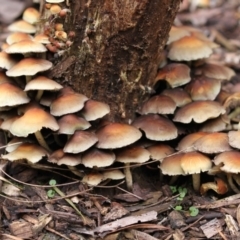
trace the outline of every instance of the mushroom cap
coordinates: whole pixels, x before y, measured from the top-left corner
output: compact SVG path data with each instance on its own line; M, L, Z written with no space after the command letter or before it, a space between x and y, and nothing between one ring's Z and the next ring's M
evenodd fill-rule
M56 131L60 128L59 127L55 118L48 113L42 109L38 108L29 108L25 113L25 114L18 119L11 125L10 132L15 136L21 137L25 137L31 134L41 130L43 128L48 128L52 130L52 131Z
M194 73L197 74L205 75L206 77L213 78L221 80L229 80L235 75L236 75L234 71L230 68L219 64L207 63L204 64L195 69Z
M89 99L91 100L86 101L84 105L84 107L81 112L81 113L86 120L89 121L93 121L97 119L101 118L108 114L110 112L110 108L108 104L101 102L93 100Z
M77 112L81 110L84 106L84 104L88 99L85 95L77 93L70 89L69 90L69 92L63 92L68 90L62 89L59 94L57 98L54 100L53 101L50 106L50 111L52 115L56 116L60 116L71 113Z
M162 95L168 96L173 99L173 100L176 104L177 107L181 107L184 106L189 103L193 101L192 100L189 95L184 89L180 88L174 88L172 89L165 89L162 93Z
M155 160L159 160L160 162L164 161L162 160L169 155L173 154L175 152L173 148L168 145L160 143L156 143L158 144L155 144L151 146L147 147L147 149L150 153L151 159Z
M184 154L185 153L179 153L168 157L165 157L162 162L160 166L160 168L163 174L166 175L174 176L177 175L185 175L185 174L181 166L181 159Z
M224 133L216 132L214 133L210 133L200 138L196 141L194 143L194 148L198 151L205 153L211 154L223 152L232 150L228 142L228 137L227 133Z
M147 162L150 158L150 152L144 148L137 146L129 146L131 147L127 147L116 152L116 160L117 162L126 163L142 163Z
M199 130L199 131L206 132L218 132L226 130L227 125L225 121L224 122L221 116L220 117L213 119L207 120L202 126Z
M209 42L204 41L193 35L189 36L186 36L176 41L169 45L170 51L169 49L168 57L169 59L177 61L189 61L207 58L213 53L212 48Z
M22 54L29 53L37 53L46 52L47 50L47 48L41 43L36 42L32 40L22 40L22 41L11 44L10 46L5 49L5 52L9 54L13 54L18 53Z
M25 10L23 13L22 19L27 22L31 24L33 24L39 21L40 17L40 12L34 8L32 7L30 7L26 9Z
M28 142L26 143L31 143L32 141L30 139L26 138L13 137L7 144L6 146L6 150L8 153L13 151L22 144Z
M48 157L48 162L55 163L58 165L62 165L63 164L69 166L76 166L80 164L81 164L81 156L78 154L74 154L64 153L62 149L59 149L55 151Z
M73 133L77 130L84 130L88 129L91 125L90 123L85 120L86 119L76 116L78 115L72 114L69 114L65 115L58 120L59 128L58 133L61 134L70 134L68 135L75 134Z
M36 32L36 28L31 24L23 20L19 20L15 22L14 22L8 26L8 30L14 32L20 32L27 33L31 34Z
M49 155L47 151L42 147L38 145L31 143L24 143L19 146L13 151L7 154L3 155L1 155L2 158L11 161L13 161L25 159L32 163L36 163L41 160L44 156L48 156Z
M237 92L230 95L230 96L225 99L227 100L225 100L223 105L226 110L226 112L228 112L240 105L240 92Z
M120 148L131 144L135 142L140 139L142 135L140 131L136 128L133 126L127 124L119 123L111 123L104 126L95 132L98 138L97 148L101 148L106 149L111 149Z
M6 75L12 77L23 76L21 75L30 76L35 75L36 73L48 70L52 67L52 63L50 61L42 59L32 58L24 58L15 65L10 69L6 72Z
M25 87L24 91L35 90L44 90L53 91L57 91L63 88L64 87L55 81L44 76L37 76L37 77L28 82Z
M195 78L189 83L185 86L185 90L189 93L193 101L206 100L214 100L217 96L219 93L221 89L221 82L218 80L213 78L203 77L205 76L201 76L197 77L193 77Z
M167 45L171 44L171 43L180 39L186 36L190 36L191 35L190 31L189 31L186 29L182 27L180 27L172 26L169 33L169 37L167 43Z
M96 168L101 168L106 167L112 165L116 158L114 153L113 152L109 150L105 150L94 148L88 150L82 154L82 164L86 167L91 168L98 167Z
M170 97L162 95L157 95L152 97L145 102L143 104L139 113L145 115L150 113L159 114L173 114L176 108L176 103Z
M44 44L49 44L50 43L49 38L47 35L43 34L37 34L33 39L33 41L38 42Z
M206 156L198 152L186 152L188 153L184 153L181 159L181 166L185 174L194 174L207 171L212 167L212 161Z
M107 170L103 172L104 180L109 179L116 180L120 180L125 178L125 176L120 170L116 169L112 170Z
M170 140L174 139L178 136L178 132L177 129L173 123L168 119L162 116L161 116L154 114L151 114L147 115L143 115L135 119L132 124L133 126L142 130L145 134L147 138L151 140L162 141Z
M14 57L10 55L5 52L0 52L0 68L7 69L7 70L11 68L15 65L17 64L18 60L14 58Z
M67 153L79 153L84 151L88 149L95 144L98 140L97 136L93 133L91 132L78 130L71 136L65 145L63 151Z
M88 174L87 174L83 177L82 182L88 184L88 185L97 186L99 184L105 179L103 174L99 173L90 173Z
M6 82L1 84L0 85L0 107L13 106L15 106L23 104L28 103L30 100L25 92L20 88L11 83Z
M60 3L66 1L64 0L46 0L47 3Z
M203 132L197 132L189 134L188 135L181 139L181 140L178 144L177 148L175 148L179 151L189 152L190 151L194 151L194 144L196 141L204 136L205 136L209 133Z
M14 83L14 82L11 78L7 77L5 73L4 72L0 72L0 84L7 82L10 83Z
M6 119L1 123L1 127L0 127L1 129L6 131L10 131L10 129L14 121L18 119L20 116L15 116L11 117L7 119Z
M215 165L218 165L223 164L222 168L220 169L226 172L235 173L239 173L240 171L240 152L236 151L229 151L218 154L213 161Z
M6 39L6 42L10 45L15 43L18 42L25 40L32 40L32 36L26 33L18 32L13 32L13 33L9 35Z
M235 148L240 149L240 131L229 131L228 134L229 141L229 145Z
M225 110L222 105L215 101L211 101L207 100L205 101L198 101L190 103L177 110L174 117L173 121L177 122L186 123L190 123L192 120L197 123L201 123L209 119L215 118L225 113Z
M158 73L155 79L154 84L155 84L160 80L166 80L171 87L173 88L184 85L185 84L191 81L190 73L190 69L186 64L178 63L170 63L158 71Z

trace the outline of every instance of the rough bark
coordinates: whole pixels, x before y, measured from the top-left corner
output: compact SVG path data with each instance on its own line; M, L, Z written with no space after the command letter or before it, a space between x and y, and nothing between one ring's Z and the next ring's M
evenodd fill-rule
M84 94L90 98L106 102L110 105L111 109L110 119L114 121L120 121L129 122L134 118L136 110L143 100L152 93L152 83L155 78L162 51L167 39L169 31L177 11L180 0L71 0L70 5L71 13L66 20L64 28L68 31L74 31L76 35L73 44L70 48L64 55L61 61L53 71L52 75L63 79L77 91Z

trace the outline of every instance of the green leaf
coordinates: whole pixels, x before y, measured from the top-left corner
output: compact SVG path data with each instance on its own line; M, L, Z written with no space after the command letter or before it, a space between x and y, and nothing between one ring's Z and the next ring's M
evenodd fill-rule
M178 190L179 193L185 193L186 196L187 192L187 188L179 187Z
M50 189L47 191L47 195L49 198L53 198L54 197L56 192L52 189Z
M170 186L170 188L172 192L172 193L176 193L177 191L177 187L175 186Z
M55 179L51 179L49 182L50 187L51 186L55 186L57 182L56 181Z
M180 198L184 198L186 194L185 192L180 192L179 196Z
M182 210L182 206L178 205L177 207L176 205L174 209L178 211L181 211Z
M194 216L193 217L198 215L199 213L199 209L193 206L189 208L190 216Z

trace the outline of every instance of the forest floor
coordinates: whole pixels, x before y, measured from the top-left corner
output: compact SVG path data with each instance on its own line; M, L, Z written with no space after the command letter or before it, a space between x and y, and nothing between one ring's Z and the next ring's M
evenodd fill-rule
M224 195L220 195L210 190L203 196L193 191L191 176L180 177L174 184L170 184L170 177L165 176L160 180L159 168L157 163L151 163L132 169L134 181L132 192L126 191L125 182L109 182L103 185L92 188L80 182L75 176L70 174L68 169L60 168L52 168L36 169L23 164L15 163L9 164L1 163L1 188L6 179L15 183L18 189L5 190L0 193L0 203L1 239L6 240L34 239L51 240L69 239L74 240L85 240L102 239L106 240L129 239L143 240L170 239L178 240L187 239L195 240L200 239L240 239L240 194L236 194L230 191ZM220 45L211 57L213 61L227 65L236 71L236 76L229 82L224 84L223 88L233 92L240 91L240 0L210 0L211 6L199 7L184 0L175 21L175 25L187 25L201 29L208 37ZM22 15L22 11L32 4L27 1L15 0L8 1L0 0L0 44L2 44L8 34L6 26ZM214 179L206 174L202 174L202 182L214 181ZM49 180L55 180L54 184L50 184Z

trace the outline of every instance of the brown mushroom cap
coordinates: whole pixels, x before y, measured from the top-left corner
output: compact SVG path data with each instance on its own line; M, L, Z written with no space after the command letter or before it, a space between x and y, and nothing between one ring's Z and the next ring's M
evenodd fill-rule
M218 165L223 164L222 168L220 169L226 172L235 173L239 173L240 171L240 152L236 151L227 151L229 152L225 152L221 153L215 157L213 161L215 165Z
M107 170L103 172L104 180L109 179L116 180L120 180L125 178L125 176L121 171L116 169L117 170Z
M23 13L22 19L27 22L31 24L33 24L39 21L40 17L40 12L34 8L32 7L30 7L26 9L25 10Z
M54 100L53 101L50 106L50 111L52 115L57 116L61 116L66 114L73 113L80 111L84 106L84 104L88 99L85 95L74 92L72 89L68 88L63 88L60 92L57 98Z
M85 130L87 129L92 125L83 118L76 116L78 115L72 114L68 114L66 115L65 115L58 120L59 128L58 133L61 134L69 134L67 135L75 134L73 133L77 130Z
M72 135L65 145L63 151L67 153L79 153L84 151L88 149L95 144L98 140L97 136L94 133L86 131L82 131L78 130Z
M102 182L104 179L105 181L104 175L101 173L90 173L88 174L87 174L83 177L82 182L92 186L96 186Z
M29 108L25 113L25 114L15 121L14 122L11 126L10 131L14 136L25 137L31 134L41 130L43 128L48 128L52 130L53 131L57 131L59 128L57 122L54 117L53 117L48 113L42 109L38 108Z
M224 133L216 132L214 133L210 133L200 138L196 141L194 143L194 148L198 151L205 153L211 154L223 152L232 150L228 142L228 137L227 133Z
M203 76L198 76L200 77L195 77L191 82L186 85L185 89L190 95L193 101L206 100L214 100L217 96L219 93L221 89L221 83L219 80L212 78L205 77Z
M33 41L38 42L44 44L49 44L50 43L49 38L47 35L43 34L37 34L33 39Z
M235 74L235 73L231 68L221 65L210 63L206 63L202 65L195 69L194 73L197 74L205 75L206 77L213 78L221 80L230 80Z
M9 35L6 39L6 42L10 45L15 43L18 42L25 40L32 40L32 36L26 33L18 32L13 32L13 33Z
M180 27L172 26L169 33L169 38L167 44L168 45L175 41L176 41L186 36L190 36L191 35L190 31L189 31L186 29L182 27Z
M82 164L86 167L91 168L98 167L96 168L101 168L106 167L112 165L116 158L114 153L112 151L108 150L103 150L95 148L93 148L88 150L82 154Z
M142 163L147 162L150 158L150 152L144 148L137 146L138 147L132 146L131 147L127 147L116 152L116 160L117 162L126 163Z
M15 106L23 104L28 103L30 100L24 91L20 88L11 83L6 82L1 84L0 85L0 107L13 106Z
M166 80L171 87L174 88L180 86L181 86L187 83L191 80L190 73L190 69L187 65L179 63L173 63L166 65L166 66L159 70L154 82L155 85L159 80Z
M191 35L192 36L187 36L180 39L176 41L169 45L170 51L169 49L168 57L169 59L179 61L189 61L207 58L213 53L212 48L209 42L204 41L199 39L198 37Z
M184 153L181 159L181 166L185 174L194 174L207 171L212 167L212 161L206 156L200 153L196 152L186 152L188 153Z
M0 52L0 68L4 69L8 69L7 70L11 68L15 65L17 64L18 60L14 58L14 57L10 55L5 52Z
M161 116L154 114L150 114L148 115L144 115L137 118L133 121L132 125L137 128L141 129L145 134L148 139L153 140L160 141L164 141L174 139L178 136L177 128L175 126L170 120L162 116Z
M140 139L142 135L140 131L136 128L132 126L127 124L117 123L110 123L97 130L96 134L99 140L96 147L106 149L111 149L120 148L131 144L135 142Z
M240 131L229 131L228 134L229 141L229 145L235 148L240 149Z
M189 152L190 151L194 151L194 144L196 141L204 136L205 136L209 133L201 132L195 132L197 133L193 133L189 134L183 138L181 140L178 144L177 148L175 148L179 151Z
M145 115L150 113L161 114L173 114L176 108L176 104L170 97L162 95L157 95L152 97L145 102L143 104L139 113Z
M160 143L156 144L155 144L151 146L147 147L147 149L150 153L151 157L151 159L155 160L159 160L160 162L164 161L162 160L169 155L173 154L174 153L174 149L168 145Z
M30 76L34 75L39 72L45 71L51 68L52 67L52 63L50 61L42 59L30 58L24 58L15 65L10 69L6 72L6 75L11 77L15 77L24 75L26 76Z
M181 107L184 106L189 103L193 101L192 100L189 95L184 89L180 88L175 88L171 89L165 89L162 93L162 95L164 95L168 96L173 99L173 100L176 104L177 107Z
M28 82L25 87L24 91L35 90L44 90L53 91L57 91L63 88L64 87L55 81L44 76L37 76L37 77Z
M205 122L199 130L199 131L206 132L220 132L226 130L227 125L225 121L224 122L221 116L215 119L211 119Z
M198 101L190 103L184 106L178 110L176 112L173 121L177 122L186 123L190 123L192 120L197 123L201 123L209 119L215 118L225 113L225 110L222 105L217 102L208 100L206 101Z
M19 32L28 33L32 34L30 33L34 33L36 32L36 28L31 24L23 20L19 20L15 22L14 22L8 26L8 30L14 32Z
M97 119L101 118L108 114L110 112L110 108L108 104L101 102L89 99L91 100L86 101L84 107L81 112L81 113L86 120L89 121L93 121Z
M14 54L18 53L22 54L29 53L37 53L46 52L47 50L47 48L41 43L36 42L31 40L22 40L22 41L14 43L5 49L5 52L9 54Z
M55 151L48 157L48 162L55 163L59 165L63 165L62 164L69 166L76 166L80 164L81 164L81 156L78 154L74 154L64 153L62 149L59 149Z
M13 151L7 154L3 155L0 156L4 159L6 159L12 161L20 160L25 159L32 163L35 163L41 160L44 156L48 156L48 152L42 147L38 145L31 143L24 143L19 146Z
M160 168L163 174L166 175L174 176L177 175L185 175L185 174L181 166L181 159L184 154L183 153L180 153L164 158L160 166Z

